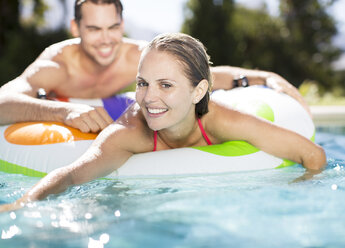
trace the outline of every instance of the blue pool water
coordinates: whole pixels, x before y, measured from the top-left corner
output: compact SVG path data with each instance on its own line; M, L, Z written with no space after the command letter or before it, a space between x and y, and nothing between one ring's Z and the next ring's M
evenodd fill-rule
M99 180L74 188L58 196L52 196L27 208L11 213L0 213L0 247L28 247L32 248L57 247L122 247L237 247L345 247L345 129L319 129L315 140L325 148L328 158L328 165L325 171L311 180L297 183L290 183L296 178L303 174L304 169L298 165L284 169L234 173L225 175L153 179L128 179L119 181ZM0 203L13 202L39 180L23 176L0 173Z

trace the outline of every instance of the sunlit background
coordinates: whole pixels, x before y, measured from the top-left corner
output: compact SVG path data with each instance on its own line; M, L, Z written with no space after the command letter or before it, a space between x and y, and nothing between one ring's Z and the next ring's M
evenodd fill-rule
M160 0L123 0L124 9L125 31L127 36L134 39L150 40L159 33L184 31L201 40L206 46L215 65L222 64L273 71L283 76L300 89L305 96L312 95L311 104L319 103L322 95L329 92L334 96L341 96L345 105L345 14L345 0L302 0L298 1L266 0ZM17 32L17 34L5 30L7 42L2 52L0 42L0 86L17 75L43 50L42 46L54 43L66 37L70 21L73 17L73 11L74 0L16 0L20 6L19 16L21 25L27 27L29 22L42 36L41 41L29 32ZM195 10L191 9L190 5L199 6L211 6L207 20L201 17L195 17ZM295 10L290 9L282 15L280 3L284 3L295 4ZM34 2L42 2L46 4L45 8L33 10ZM229 23L221 22L227 18L226 14L233 20ZM27 44L19 40L31 40ZM5 5L13 1L4 0ZM329 19L333 19L334 23L329 23ZM307 6L305 10L299 6ZM306 23L303 18L308 18ZM206 13L198 13L201 16ZM53 34L44 35L49 32ZM4 22L9 18L5 17Z
M148 40L152 39L156 34L164 32L176 32L180 31L184 20L184 8L188 0L123 0L125 25L127 33L131 38ZM70 0L68 7L68 12L64 14L64 11L58 0L44 0L49 4L50 9L46 14L47 26L54 29L60 25L61 21L65 23L66 27L69 27L69 23L73 16L73 7L74 1ZM336 20L339 33L334 39L334 43L345 50L345 1L341 0L337 0L329 10L329 12ZM279 16L279 0L236 0L235 2L249 8L259 9L263 7L267 9L268 13L274 16ZM341 58L335 66L340 69L345 69L345 56L342 56Z

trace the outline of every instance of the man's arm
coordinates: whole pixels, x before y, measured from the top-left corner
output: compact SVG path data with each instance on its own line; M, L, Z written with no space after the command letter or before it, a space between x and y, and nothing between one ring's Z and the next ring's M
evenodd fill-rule
M60 65L50 60L37 59L33 64L29 66L23 74L17 78L9 82L0 88L0 124L6 124L25 121L57 121L79 129L83 132L97 132L103 129L113 121L104 109L100 107L96 108L87 105L53 101L42 100L36 98L37 92L39 88L43 88L48 92L53 91L59 83L68 82L68 76L66 70Z
M297 89L286 80L282 77L275 73L271 72L264 71L258 70L253 70L236 67L226 66L219 66L215 67L212 67L211 70L213 77L213 90L222 89L232 89L234 79L238 79L241 75L247 77L249 85L264 85L269 87L279 92L283 92L297 100L305 109L311 115L309 107Z

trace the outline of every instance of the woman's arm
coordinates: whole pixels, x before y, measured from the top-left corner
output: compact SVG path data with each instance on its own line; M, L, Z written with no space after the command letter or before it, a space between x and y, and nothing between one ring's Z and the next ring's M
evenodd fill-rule
M149 142L137 142L141 141L142 137L137 135L139 132L134 131L130 128L124 126L120 124L113 124L100 133L100 134L92 145L78 160L67 166L54 170L41 180L30 190L22 197L15 202L14 203L0 206L0 212L18 209L33 201L41 200L51 194L61 193L71 186L81 184L109 174L125 163L134 152L138 152L141 148L145 152L146 147L140 147L136 144L144 144Z
M23 207L27 204L34 201L42 199L46 197L50 194L56 194L64 191L70 186L71 186L73 181L70 172L70 167L69 166L61 168L55 170L42 179L30 190L22 197L13 203L2 205L0 207L0 212L8 211L12 211Z
M214 134L220 143L230 140L245 140L261 150L275 156L293 161L302 165L311 172L320 172L326 164L326 157L323 148L297 133L284 128L282 128L268 121L246 114L220 106L213 117L212 115Z

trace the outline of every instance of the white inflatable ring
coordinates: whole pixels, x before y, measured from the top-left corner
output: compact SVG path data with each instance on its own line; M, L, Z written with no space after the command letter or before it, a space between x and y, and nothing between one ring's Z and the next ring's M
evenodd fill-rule
M215 174L231 172L278 168L288 166L294 163L270 155L259 150L244 141L230 141L223 144L202 147L184 148L175 149L134 155L119 169L106 178L123 177L139 177L188 175ZM52 170L66 165L75 160L85 152L97 135L91 134L84 134L75 129L67 127L58 123L44 122L31 122L0 126L0 171L42 177ZM212 98L236 109L268 119L278 125L294 131L308 138L313 140L315 131L314 125L309 115L298 102L286 95L275 92L267 88L258 87L237 88L230 91L217 91L212 94Z

